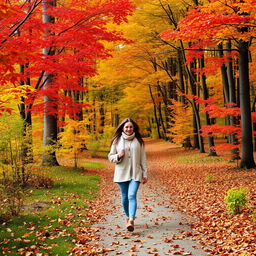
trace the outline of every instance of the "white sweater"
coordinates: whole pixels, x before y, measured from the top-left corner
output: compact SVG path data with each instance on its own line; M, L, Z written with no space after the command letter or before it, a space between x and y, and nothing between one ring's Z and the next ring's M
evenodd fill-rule
M110 152L108 156L109 161L115 163L114 182L123 182L128 181L132 179L136 181L142 181L142 178L147 178L147 164L145 151L143 146L139 142L136 137L132 140L126 140L121 136L118 142L112 144ZM118 160L118 153L123 149L125 149L125 156Z

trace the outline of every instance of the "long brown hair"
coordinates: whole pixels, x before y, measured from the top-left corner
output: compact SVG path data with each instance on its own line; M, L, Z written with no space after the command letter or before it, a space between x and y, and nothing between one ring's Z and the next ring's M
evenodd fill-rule
M120 138L122 134L124 125L128 122L131 122L133 124L135 136L138 140L141 145L144 145L144 142L141 135L139 131L139 127L135 121L134 121L130 118L125 118L119 125L116 130L111 140L111 146L113 143L117 143Z

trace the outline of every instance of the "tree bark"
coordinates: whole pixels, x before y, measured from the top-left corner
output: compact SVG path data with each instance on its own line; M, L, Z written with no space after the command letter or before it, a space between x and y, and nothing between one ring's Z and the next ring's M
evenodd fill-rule
M166 139L166 129L164 123L163 115L162 114L162 110L161 103L160 101L157 105L157 107L159 115L159 120L162 128L163 134L163 136L162 136L165 141Z
M255 167L255 164L253 154L252 130L251 112L250 105L250 94L249 71L249 61L248 57L249 53L249 42L240 40L238 45L239 55L239 76L240 98L241 119L242 135L242 153L240 165L240 168L245 168L247 169Z
M228 107L232 108L234 106L232 105L236 103L236 92L234 76L233 72L233 68L232 57L228 57L227 69L227 73L229 89L229 103L231 103L232 104ZM240 159L239 152L239 148L231 150L232 157L231 155L231 160L236 160ZM230 143L234 145L238 145L238 141L235 135L236 134L231 134L230 137ZM231 116L230 115L229 120L230 125L234 125L237 124L237 118L233 116ZM229 55L231 52L231 41L229 40L226 45Z
M203 139L200 133L201 126L201 122L200 118L199 111L197 104L196 105L195 100L192 100L193 117L193 121L194 137L194 148L198 148L199 149L201 153L205 153ZM190 64L190 70L186 64L186 67L189 78L190 87L192 95L197 96L196 79L196 78L194 71L192 70L196 68L196 61L194 61L194 62Z
M206 78L205 74L202 73L201 78L201 82L203 95L203 99L206 100L210 97L209 96L207 85L206 82ZM209 133L207 138L208 138L209 156L217 156L216 151L212 148L215 146L214 141L213 135L212 137L210 133ZM206 111L205 114L205 119L206 125L211 125L211 120L208 113ZM200 68L202 71L205 66L204 59L204 54L200 60L199 58ZM207 104L204 105L207 106Z
M179 87L182 94L185 94L185 89L184 74L182 66L183 66L181 50L179 49L178 48L177 55L177 69L179 80ZM192 148L191 141L190 137L189 136L184 140L183 144L182 144L185 149L188 148ZM183 95L181 95L179 98L180 101L184 106L189 103L185 100L185 96Z
M158 137L158 138L162 138L160 130L160 126L157 115L157 110L156 105L152 91L152 89L150 85L149 86L148 85L150 94L153 104L154 111L154 115L157 127Z
M59 165L56 156L57 131L57 102L53 102L55 100L48 96L44 96L44 130L43 145L47 147L43 155L42 164L44 166L55 166ZM54 23L54 17L47 14L47 10L52 7L56 5L56 2L51 0L42 0L43 14L43 23ZM52 87L53 79L54 75L47 72L45 72L44 77L44 81L45 81L43 89L47 91L48 89ZM51 48L43 48L43 54L52 56L56 52ZM55 114L49 114L49 109L55 108ZM47 37L52 33L48 29L45 33L45 37Z
M222 64L221 67L222 82L224 94L224 102L225 104L229 102L229 88L227 72L227 68L225 64ZM219 54L220 57L223 57L223 48L222 44L218 44Z
M182 58L180 48L177 52L177 67L179 79L179 84L180 90L182 94L185 94L185 89L184 80L182 64ZM180 102L183 104L185 104L185 99L184 95L181 95L180 98Z

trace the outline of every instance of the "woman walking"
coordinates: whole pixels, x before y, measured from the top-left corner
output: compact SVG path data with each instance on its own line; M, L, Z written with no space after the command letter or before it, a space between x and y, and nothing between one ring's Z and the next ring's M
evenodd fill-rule
M109 161L115 163L114 181L119 185L121 193L122 199L122 204L126 218L126 227L128 231L134 231L134 220L136 215L137 203L137 193L140 183L145 184L147 181L147 167L146 156L144 148L144 142L139 131L138 125L130 118L126 118L121 122L113 136L111 142L111 148L110 152L108 156Z

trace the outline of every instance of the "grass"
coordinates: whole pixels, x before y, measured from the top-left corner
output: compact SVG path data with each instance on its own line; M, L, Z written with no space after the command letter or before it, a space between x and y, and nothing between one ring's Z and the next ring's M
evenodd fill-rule
M198 154L200 153L193 154L190 152L191 153L187 154L178 155L175 159L177 162L185 164L203 163L211 163L223 161L225 160L223 157L219 156L209 156L206 154Z
M47 207L39 212L32 208L23 213L21 216L13 218L7 223L3 223L0 227L0 242L2 250L0 254L12 256L21 254L23 250L33 253L28 255L36 255L36 253L42 253L42 255L57 255L61 256L68 255L68 251L75 245L72 242L75 235L75 229L80 227L89 226L90 224L86 219L85 215L88 207L86 200L93 200L97 193L100 178L95 175L86 175L83 169L63 167L44 168L44 173L51 177L55 182L54 188L46 189L36 189L31 193L31 197L27 199L26 204L33 205L33 202L48 202ZM91 163L90 168L105 167L100 163ZM85 165L90 165L86 160Z
M96 162L86 161L82 161L84 162L80 163L80 167L81 166L85 168L92 169L102 169L106 166L102 163Z

